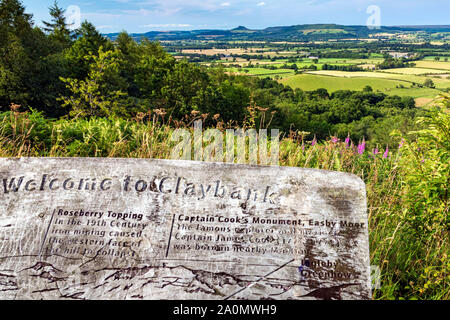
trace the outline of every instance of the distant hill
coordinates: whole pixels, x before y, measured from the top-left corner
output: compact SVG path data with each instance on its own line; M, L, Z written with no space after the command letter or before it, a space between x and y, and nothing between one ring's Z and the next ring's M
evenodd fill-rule
M422 26L383 26L378 29L370 29L365 26L346 26L334 24L309 24L305 25L283 26L270 27L260 30L252 30L242 26L229 30L203 30L181 31L152 31L145 33L130 34L135 39L147 38L151 40L209 40L213 39L230 40L281 41L306 41L338 39L365 38L372 34L381 33L415 32L422 31L426 33L450 32L450 25ZM104 34L113 40L119 33Z
M252 31L244 26L240 26L236 28L231 30L232 31Z

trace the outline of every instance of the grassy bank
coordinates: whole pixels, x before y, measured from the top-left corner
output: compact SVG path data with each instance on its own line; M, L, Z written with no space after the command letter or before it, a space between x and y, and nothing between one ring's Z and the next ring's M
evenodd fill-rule
M399 137L399 145L376 148L368 151L364 142L341 141L332 137L326 142L306 141L302 133L292 133L282 139L280 147L280 165L302 167L334 170L354 173L364 179L367 189L371 263L381 268L381 288L374 291L374 299L450 299L449 224L449 202L448 187L450 183L450 113L436 111L430 117L422 119L424 129L409 136ZM12 111L0 114L0 157L7 157L90 157L169 158L173 144L170 140L171 133L176 126L191 128L195 115L184 123L164 123L161 114L147 115L141 114L137 119L127 120L115 118L99 118L67 120L49 120L36 113L20 113ZM217 127L223 130L223 123L217 123Z

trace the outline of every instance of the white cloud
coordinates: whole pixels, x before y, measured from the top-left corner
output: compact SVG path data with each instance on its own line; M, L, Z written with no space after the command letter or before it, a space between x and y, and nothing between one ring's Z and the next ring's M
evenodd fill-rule
M95 27L99 30L106 29L111 29L114 27L111 25L103 25Z
M147 24L149 25L145 25L142 27L155 28L179 28L188 27L192 27L192 25L188 24Z
M175 10L184 11L188 10L193 11L208 11L213 12L227 6L231 6L231 2L223 2L221 3L216 0L154 0L144 0L138 3L141 6L148 6L157 10L164 11Z
M260 2L256 5L259 6L264 6L267 4L264 2Z
M160 8L153 10L144 9L134 10L123 10L122 12L129 15L142 16L148 16L152 15L156 16L160 15L165 16L169 16L173 15L181 10L181 8L172 8L166 7L164 8Z
M113 19L120 18L123 16L120 14L109 13L97 12L89 12L83 13L82 11L82 19Z

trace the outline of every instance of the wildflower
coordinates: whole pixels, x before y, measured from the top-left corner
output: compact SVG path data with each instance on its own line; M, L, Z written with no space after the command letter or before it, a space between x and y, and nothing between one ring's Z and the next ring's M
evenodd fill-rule
M364 153L366 144L365 140L363 137L363 142L360 144L358 144L357 149L358 154L362 155Z
M346 149L347 148L348 148L350 144L350 137L349 134L345 140Z
M385 159L388 158L389 153L389 149L387 145L386 148L386 149L383 155L384 160Z
M399 149L403 147L405 140L402 138L399 144Z
M314 137L314 138L311 143L312 147L313 146L317 144L317 140L315 136Z
M379 152L378 148L375 147L373 150L373 155L377 155Z
M336 143L340 140L338 138L333 136L331 140L333 144L334 143Z

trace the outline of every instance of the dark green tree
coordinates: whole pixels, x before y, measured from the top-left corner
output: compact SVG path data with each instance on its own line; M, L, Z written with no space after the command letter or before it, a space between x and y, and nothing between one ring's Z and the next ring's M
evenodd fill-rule
M62 78L62 81L66 83L70 92L70 96L62 97L63 105L71 109L69 113L73 116L96 116L127 115L123 107L123 100L126 95L126 85L120 75L120 64L122 63L120 54L117 50L111 51L105 51L100 46L98 54L94 57L94 61L89 66L89 73L87 78L83 80L68 78Z
M4 110L12 103L20 104L24 110L29 106L36 110L44 111L47 116L62 116L62 111L56 99L64 89L64 87L58 76L64 75L65 62L60 53L55 52L55 42L45 35L41 29L33 27L32 15L25 13L25 9L19 0L2 0L0 4L0 108Z
M0 3L0 46L4 46L8 41L8 33L12 33L19 37L23 37L26 33L30 32L33 27L32 15L25 13L25 9L21 2L17 0L2 0Z
M69 47L72 39L72 33L69 29L70 25L66 24L65 10L58 5L58 1L55 0L53 6L49 7L50 14L52 18L50 22L42 21L45 26L43 29L62 46L64 47Z
M135 40L127 33L123 30L117 37L115 41L115 45L118 50L121 54L123 61L121 71L121 75L129 85L128 90L128 95L135 97L139 97L140 94L138 85L136 84L135 77L137 73L137 66L141 56L141 48Z
M435 88L435 84L434 83L431 79L427 78L424 82L424 84L422 84L426 87L433 88Z
M99 48L102 47L106 52L113 49L112 43L109 41L98 32L93 24L85 20L81 25L81 27L75 31L77 39L66 53L66 58L70 67L70 78L85 79L88 75L90 64L94 62L94 58L98 56Z
M7 108L13 102L21 105L26 104L29 94L27 85L24 81L29 75L32 62L29 55L29 45L31 41L30 36L33 32L33 28L32 15L25 13L25 9L19 1L15 0L4 0L0 2L0 107L3 109Z
M363 88L363 92L373 92L373 88L371 86L367 85Z

